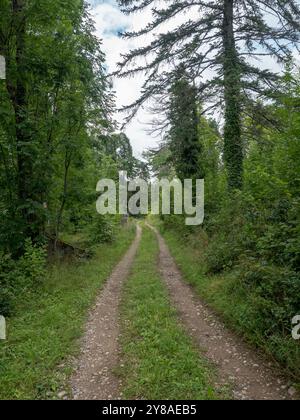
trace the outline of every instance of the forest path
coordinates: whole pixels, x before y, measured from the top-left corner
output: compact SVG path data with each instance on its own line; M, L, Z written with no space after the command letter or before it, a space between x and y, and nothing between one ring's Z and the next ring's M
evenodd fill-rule
M282 400L293 399L285 379L279 376L275 368L252 348L246 344L237 336L226 328L213 312L203 304L188 285L184 281L164 240L154 227L147 225L155 231L158 239L160 250L159 269L169 291L171 299L179 314L180 321L198 346L203 350L204 354L217 368L219 381L218 385L230 384L233 391L233 399L238 400Z
M137 232L135 240L123 258L115 268L98 297L94 307L91 311L89 317L86 327L86 331L82 343L82 348L81 355L77 363L76 370L71 380L71 384L73 395L73 399L86 400L103 400L120 399L120 384L118 378L114 375L113 371L118 362L118 352L119 348L118 344L119 334L119 306L122 288L124 282L128 276L140 242L142 230L137 225Z

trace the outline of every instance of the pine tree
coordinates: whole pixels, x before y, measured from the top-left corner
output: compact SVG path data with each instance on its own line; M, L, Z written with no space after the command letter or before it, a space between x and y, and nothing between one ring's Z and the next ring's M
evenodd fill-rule
M179 178L183 180L190 178L195 179L200 178L204 178L204 173L201 167L201 152L202 150L198 132L199 118L196 90L194 86L189 83L187 75L179 71L177 77L170 90L170 94L169 109L167 113L170 127L167 133L167 141L171 154L171 158Z
M154 0L118 0L125 13L134 13L152 6L153 21L139 31L124 34L125 39L129 39L151 34L155 35L149 44L134 49L124 56L118 73L123 77L146 71L147 78L144 84L141 97L134 103L124 109L130 112L128 119L133 117L140 106L153 96L159 95L170 87L174 78L174 72L180 62L197 83L199 101L206 103L206 110L212 110L218 107L225 107L224 118L224 159L227 170L229 188L241 188L243 177L243 149L241 131L241 118L244 100L250 101L258 97L271 98L277 84L279 76L273 72L254 65L255 59L270 55L280 62L285 61L293 47L299 47L300 10L296 0L218 0L214 1L204 0L191 0L161 1L160 9ZM163 29L164 24L171 25L178 20L184 22L167 31Z

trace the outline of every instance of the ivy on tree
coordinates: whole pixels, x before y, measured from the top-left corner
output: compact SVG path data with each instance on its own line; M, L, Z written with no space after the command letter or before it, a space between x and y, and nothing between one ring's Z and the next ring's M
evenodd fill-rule
M227 170L227 181L230 189L241 189L243 184L243 161L244 153L242 141L242 128L241 121L244 102L248 104L258 97L272 98L279 76L270 70L266 70L254 64L257 58L271 56L281 63L288 58L292 48L299 46L300 12L297 2L293 0L217 0L213 2L208 0L178 0L174 2L147 0L118 0L125 13L136 13L148 8L152 8L152 20L139 31L124 33L124 39L133 39L152 34L152 41L125 54L119 68L119 75L124 77L143 72L147 75L140 98L132 104L124 109L130 112L128 121L135 115L139 107L150 98L161 94L170 88L174 80L174 74L179 63L185 70L195 80L199 101L206 104L206 111L224 107L224 159ZM163 24L167 27L172 29L163 30ZM184 22L179 24L172 24L177 21Z

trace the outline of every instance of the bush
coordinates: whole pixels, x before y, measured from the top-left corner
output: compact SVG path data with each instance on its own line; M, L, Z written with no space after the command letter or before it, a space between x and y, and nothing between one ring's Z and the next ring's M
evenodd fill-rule
M204 227L210 238L207 254L208 272L216 273L234 266L245 256L251 256L259 260L266 261L274 265L288 267L292 270L299 271L300 265L300 203L298 199L290 200L281 198L267 204L256 200L251 194L239 193L223 201L220 210L216 215L210 217L209 222Z
M25 246L25 252L18 262L17 270L19 275L19 284L20 286L25 278L23 286L27 288L36 285L44 279L46 274L46 262L47 254L45 248L37 246L32 244L30 240L27 240Z
M295 270L300 270L300 200L294 200L290 202L284 202L278 203L278 205L271 213L268 220L268 224L266 225L264 234L258 239L257 248L259 255L272 262L278 264L287 265Z
M187 226L185 223L186 215L176 215L172 214L170 215L160 215L160 218L163 224L163 229L168 230L173 230L179 233L183 237L187 237L193 232L193 228L191 226Z
M239 255L239 249L236 245L238 244L232 242L231 238L226 239L224 235L213 238L210 242L205 251L205 255L207 266L207 273L215 274L227 269L232 268Z
M25 244L25 251L23 256L18 260L13 260L11 256L6 254L0 254L0 314L6 316L11 315L14 311L17 298L19 296L26 290L36 287L45 277L46 259L46 251L44 248L33 245L30 240L27 240Z
M238 272L239 280L243 286L255 296L256 303L260 314L260 318L264 320L263 330L272 333L274 327L279 328L290 336L291 320L299 311L300 281L300 274L285 267L280 267L261 262L249 261L243 261Z
M210 273L218 273L229 268L233 268L238 262L240 257L246 250L247 254L254 246L256 239L254 232L251 232L250 223L250 207L243 196L238 193L231 199L227 198L223 200L220 210L215 216L210 218L209 223L206 223L204 227L210 238L205 253L207 264L207 271Z
M14 263L10 256L6 254L0 254L0 314L6 316L10 315L12 307L12 290L11 286L13 278L12 274L14 270Z
M94 221L91 226L90 231L91 241L93 244L110 243L114 241L116 230L116 220L111 217L112 216L97 215Z

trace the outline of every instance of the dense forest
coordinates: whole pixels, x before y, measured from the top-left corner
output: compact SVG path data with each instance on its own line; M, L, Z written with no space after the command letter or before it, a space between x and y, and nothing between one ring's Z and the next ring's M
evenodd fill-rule
M130 179L141 177L148 181L156 178L205 179L205 218L203 226L185 226L185 215L149 216L148 220L163 236L184 278L229 327L255 348L260 348L289 378L293 398L300 381L300 346L291 334L293 317L300 314L300 77L299 57L300 37L300 6L297 0L236 0L196 1L117 0L118 6L128 16L151 10L152 20L143 22L139 30L126 32L121 36L132 45L139 45L122 56L114 75L108 74L102 42L96 35L89 4L82 0L0 0L0 54L5 60L5 76L0 83L0 314L8 318L9 340L0 344L0 398L55 398L69 374L66 365L62 376L52 373L72 352L96 293L133 240L135 223L142 223L140 218L130 222L120 216L100 215L96 212L96 183L101 178L119 179L119 171L126 171ZM123 376L129 382L126 396L139 399L215 398L202 374L207 368L200 366L187 338L179 345L180 336L163 293L155 280L157 275L149 262L157 259L154 241L147 232L125 293L128 305L122 306L123 316L132 322L131 329L124 323L123 348L129 364L141 359L137 375L148 378L139 383L129 366ZM145 80L138 99L121 110L128 125L144 106L153 115L151 131L161 137L160 145L145 151L141 160L135 157L130 140L115 121L116 110L113 80L141 75ZM177 341L170 351L184 365L188 362L200 385L192 384L178 366L148 375L164 346ZM132 346L140 329L145 327L135 353ZM161 384L165 381L170 384L170 395ZM166 338L161 347L158 337L164 333ZM194 388L199 386L206 390L198 395ZM165 325L157 324L158 318L167 320Z
M101 42L95 37L93 24L86 5L82 1L70 2L51 2L22 1L5 1L1 3L0 32L0 52L6 62L6 80L0 81L1 97L1 143L0 181L1 185L0 262L0 311L4 316L10 313L11 302L18 291L18 283L34 281L36 274L32 259L36 259L37 265L43 262L45 245L56 248L62 233L88 232L89 241L97 243L103 240L110 240L113 233L113 220L99 220L95 211L96 183L102 177L117 179L119 170L127 170L130 176L143 170L143 164L133 157L132 148L125 134L116 132L116 125L112 118L114 106L114 95L111 84L105 72L105 59L101 49ZM25 271L30 278L23 279Z

